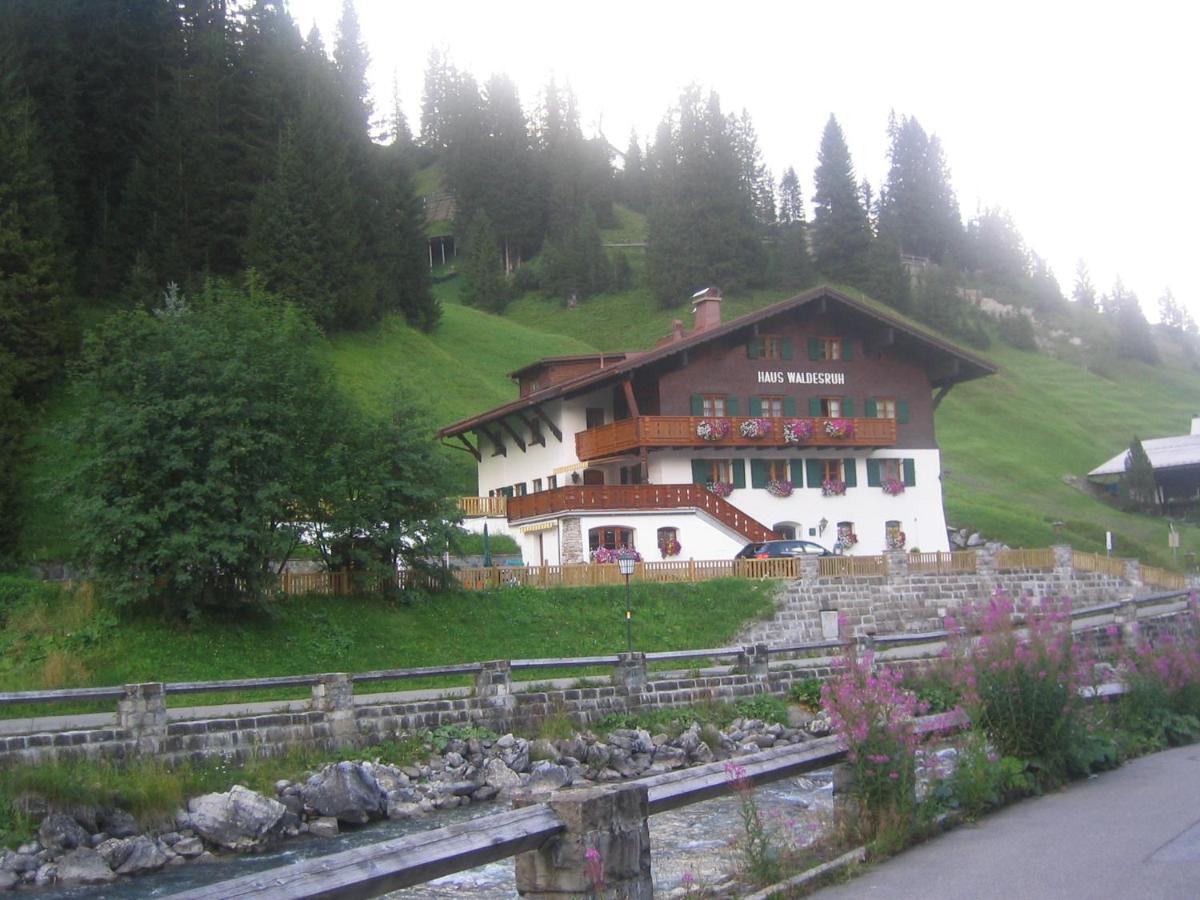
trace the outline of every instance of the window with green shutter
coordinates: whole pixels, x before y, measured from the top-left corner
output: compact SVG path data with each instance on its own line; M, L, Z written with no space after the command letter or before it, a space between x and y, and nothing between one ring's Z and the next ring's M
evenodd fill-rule
M732 460L732 481L734 488L746 488L745 460L740 458Z
M793 357L793 348L791 339L784 337L781 342L781 358L785 360L791 360Z
M804 486L805 482L805 460L798 458L790 460L790 479L793 483L794 488L800 488Z
M749 408L749 416L754 417L758 417L763 415L762 409L763 403L762 398L755 396L751 396L749 399L748 410Z
M739 416L739 406L738 397L731 395L725 398L725 415L730 416Z
M848 487L857 487L856 458L845 458L843 461L843 479Z
M760 458L752 458L750 463L751 487L758 489L765 488L770 478L770 467L768 461Z
M814 361L823 359L822 353L823 353L822 343L820 339L816 337L809 337L807 342L808 344L808 358Z
M907 424L909 421L909 405L907 400L898 400L896 403L896 420L898 424Z
M693 394L691 397L691 415L696 416L702 416L704 413L704 399L702 395L698 394Z
M822 460L818 459L809 459L805 461L806 463L806 483L809 488L813 488L820 489L824 476L824 469Z
M809 416L814 417L818 417L822 415L822 399L818 397L809 397Z
M764 341L762 337L752 338L747 344L747 357L753 359L762 358L764 355Z
M844 417L850 418L854 416L853 406L853 402L851 398L842 398L840 414Z
M796 405L795 398L791 396L785 396L783 399L783 415L786 417L792 417L796 416Z
M873 487L878 487L882 485L882 481L879 460L873 459L866 459L867 479L867 485Z
M698 484L705 484L710 480L711 470L711 462L703 459L693 459L691 463L692 471L693 483Z
M903 481L906 487L910 487L915 486L915 460L910 458L903 459Z
M875 418L877 414L877 406L874 398L868 398L864 400L864 416L868 418Z
M841 359L845 361L850 361L852 358L852 340L841 340Z

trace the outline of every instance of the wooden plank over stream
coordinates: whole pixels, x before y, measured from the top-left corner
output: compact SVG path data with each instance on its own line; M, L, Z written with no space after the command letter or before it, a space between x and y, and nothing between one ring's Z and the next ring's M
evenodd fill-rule
M172 900L235 900L249 896L261 900L297 900L301 897L328 900L357 900L376 896L539 848L548 838L565 830L565 825L544 803L320 857L172 895Z

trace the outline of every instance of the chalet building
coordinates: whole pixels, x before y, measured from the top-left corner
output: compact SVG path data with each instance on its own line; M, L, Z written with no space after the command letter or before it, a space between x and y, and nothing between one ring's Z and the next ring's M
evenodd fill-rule
M636 548L644 558L728 559L748 542L787 536L811 540L842 553L872 554L903 547L928 551L948 549L940 480L940 455L934 433L934 409L954 384L995 372L991 364L872 305L822 287L723 323L720 292L711 288L693 296L693 327L686 331L680 321L651 351L546 358L513 372L520 398L439 430L442 440L471 453L477 461L479 496L476 508L505 509L507 530L520 542L526 564L588 561L600 549Z
M1153 469L1159 506L1165 511L1185 512L1200 503L1200 416L1193 416L1189 434L1144 440L1142 445ZM1126 449L1088 473L1089 480L1098 485L1103 485L1116 494L1125 475L1130 450Z

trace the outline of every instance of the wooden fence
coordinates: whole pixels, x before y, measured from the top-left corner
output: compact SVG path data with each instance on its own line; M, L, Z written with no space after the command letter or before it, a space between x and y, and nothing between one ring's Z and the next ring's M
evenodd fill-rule
M975 551L958 551L952 552L907 553L907 565L910 573L919 574L970 574L977 571L977 560Z
M1055 556L1052 548L1039 548L1037 549L1002 549L998 551L996 563L998 570L1053 570L1055 566Z
M464 496L458 498L458 507L465 517L470 518L484 517L495 518L507 517L507 496L501 495L484 497L478 496Z
M887 575L887 557L881 555L860 557L844 556L818 557L818 572L821 577L881 577Z
M1180 590L1188 588L1188 582L1186 576L1157 567L1143 565L1140 570L1142 582L1149 587L1155 587L1167 590Z
M1110 557L1103 554L1073 550L1073 556L1072 565L1075 570L1087 572L1097 572L1115 578L1124 578L1126 571L1126 560L1122 558Z

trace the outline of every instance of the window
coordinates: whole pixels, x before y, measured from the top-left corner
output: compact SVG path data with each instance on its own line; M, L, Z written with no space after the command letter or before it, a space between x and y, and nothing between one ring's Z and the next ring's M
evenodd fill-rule
M752 359L759 358L788 360L792 358L792 345L790 339L777 335L761 335L751 339L747 346L747 356Z
M725 395L702 395L702 410L701 415L708 417L723 417L727 415L727 399Z
M629 549L634 549L634 530L623 526L611 525L589 529L589 550L594 552L602 548L610 550Z
M821 463L822 481L843 481L843 461L840 459L826 459L818 461Z
M793 522L781 522L774 525L772 529L778 536L782 540L796 540L801 530L801 526Z
M809 339L810 359L816 360L834 361L843 359L843 342L837 338L818 337Z
M558 486L558 476L556 475L549 476L547 481L549 489L556 489Z
M642 483L642 468L640 464L636 464L628 467L621 467L619 470L619 479L621 484L625 484L636 485Z
M731 461L727 459L708 460L698 461L703 469L708 474L704 481L711 482L732 483L732 470Z
M762 354L763 358L774 359L783 359L783 340L780 336L772 335L765 335L761 337L762 345Z
M605 424L605 410L601 408L588 407L585 411L587 429L598 427Z
M532 489L534 493L539 492L543 490L543 484L542 479L538 478L533 480L532 485Z
M900 459L882 459L878 461L880 468L880 474L882 482L893 481L903 482L903 473Z
M512 496L525 496L527 492L525 483L521 482L512 486Z
M821 417L836 418L843 416L843 401L841 397L822 397L820 400L820 413Z
M899 520L890 520L886 522L885 529L886 547L890 550L900 550L904 549L906 542L906 536L903 531Z
M854 528L854 523L850 521L842 521L837 523L837 539L834 546L835 551L842 552L848 550L857 544L858 538Z
M765 460L765 465L768 477L768 481L785 481L789 480L789 468L787 460L777 460Z
M888 397L868 398L865 403L865 416L870 417L888 419L893 419L899 424L907 424L909 420L909 406L907 401Z
M785 401L783 397L777 396L766 396L757 398L760 405L761 412L761 416L766 417L783 417L785 414Z
M682 548L678 539L678 529L673 527L662 527L657 530L657 546L663 558L677 556L680 552Z
M892 398L877 398L873 401L875 410L874 417L879 418L892 419L896 419L896 401Z

